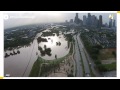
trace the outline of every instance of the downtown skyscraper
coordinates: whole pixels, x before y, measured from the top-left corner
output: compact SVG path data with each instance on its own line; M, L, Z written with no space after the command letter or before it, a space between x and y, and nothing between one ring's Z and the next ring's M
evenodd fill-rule
M78 14L77 12L74 20L74 22L76 25L80 25L80 27L83 23L83 22L80 18L79 20Z
M86 26L87 24L87 19L85 15L83 17L83 25Z
M91 26L91 15L92 14L88 13L87 24L89 26Z
M78 14L77 12L74 20L74 23L79 24L79 21Z
M103 24L102 19L102 15L100 15L99 18L99 28L101 28Z

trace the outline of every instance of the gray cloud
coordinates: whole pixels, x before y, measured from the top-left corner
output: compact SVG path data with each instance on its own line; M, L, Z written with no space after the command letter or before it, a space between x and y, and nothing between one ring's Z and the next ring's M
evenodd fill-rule
M4 13L4 15L8 15L8 19L5 19L4 22L4 28L8 28L16 26L26 25L30 24L41 23L58 22L64 22L66 20L74 19L75 15L75 13ZM96 15L98 19L100 14L101 15L103 16L103 23L107 23L109 22L109 18L108 18L111 13L91 13L91 15ZM87 13L79 13L79 18L82 19L83 19L83 15L86 15L87 17ZM116 15L114 12L113 16L114 14L114 18L116 21Z

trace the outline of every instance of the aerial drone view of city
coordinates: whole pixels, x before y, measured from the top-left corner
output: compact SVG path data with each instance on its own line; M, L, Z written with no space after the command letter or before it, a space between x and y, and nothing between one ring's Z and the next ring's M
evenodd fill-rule
M5 13L4 24L4 76L7 77L117 77L117 72L116 43L116 34L117 28L116 23L117 17L116 13L67 13L43 12L39 12L37 13Z

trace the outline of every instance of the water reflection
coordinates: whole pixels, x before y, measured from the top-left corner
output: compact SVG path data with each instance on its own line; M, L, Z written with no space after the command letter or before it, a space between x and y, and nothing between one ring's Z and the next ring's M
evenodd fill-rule
M4 55L5 58L19 54L20 54L20 49L22 48L26 48L31 46L32 42L31 43L26 45L14 47L10 47L6 50L5 51L5 57ZM9 51L9 55L8 53Z
M11 51L9 55L6 51L5 56L6 59L7 57L15 55L20 54L20 51L18 49L15 53L14 49L12 53Z
M5 52L8 51L13 51L11 50L19 49L24 47L27 48L25 47L30 47L33 42L32 42L29 44L23 45L15 47L11 47L7 48L7 50L5 48Z
M56 46L61 46L61 42L56 42Z
M51 52L51 48L47 48L46 44L45 46L44 44L44 51L42 47L38 46L38 50L40 51L41 55L41 56L45 56L46 55L51 56L52 55Z
M38 48L40 51L40 55L38 56L42 56L42 58L47 60L51 60L55 59L55 55L57 55L58 58L65 56L68 52L69 50L69 44L64 34L65 33L60 32L62 31L53 30L49 31L51 30L44 30L46 31L42 32L40 36L39 35L37 39L38 41ZM52 49L51 50L51 54L48 53L47 55L44 51L45 51L45 47Z
M38 37L37 40L38 44L41 42L48 42L46 38Z

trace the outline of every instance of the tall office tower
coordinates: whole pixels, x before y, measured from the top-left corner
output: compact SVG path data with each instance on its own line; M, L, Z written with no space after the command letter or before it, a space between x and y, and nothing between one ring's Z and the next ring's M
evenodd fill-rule
M96 28L98 24L98 20L96 16L95 17L95 26Z
M114 16L110 14L109 17L109 28L113 27L113 22L112 24L113 20L112 22L113 17Z
M109 22L109 28L113 27L112 26L112 19L110 17Z
M87 19L85 15L83 17L83 24L85 27L87 23Z
M95 27L96 25L95 26L96 21L95 23L96 18L95 15L92 15L91 18L91 26Z
M102 15L100 15L99 18L99 27L102 27Z
M89 26L91 26L91 15L92 14L88 13L88 17L87 24Z
M97 27L99 27L99 19L97 19L96 23L97 21Z
M78 14L77 12L74 20L74 23L79 24L79 21Z

